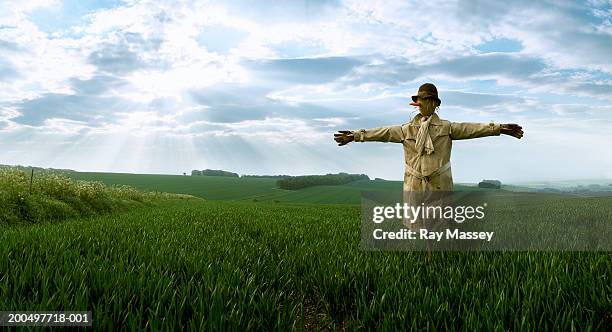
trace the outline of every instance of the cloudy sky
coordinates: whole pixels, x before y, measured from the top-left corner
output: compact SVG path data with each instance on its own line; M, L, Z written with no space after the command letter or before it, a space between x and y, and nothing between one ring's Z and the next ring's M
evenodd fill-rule
M240 0L220 1L4 0L0 14L0 163L96 171L179 174L194 169L225 169L244 174L317 174L342 171L400 180L403 173L403 150L399 143L357 143L338 148L332 138L335 130L368 128L405 123L416 114L408 99L424 81L437 84L443 102L439 115L451 121L520 123L526 134L522 141L506 136L455 142L452 160L455 180L463 183L492 177L507 182L565 179L612 178L612 1L354 1Z

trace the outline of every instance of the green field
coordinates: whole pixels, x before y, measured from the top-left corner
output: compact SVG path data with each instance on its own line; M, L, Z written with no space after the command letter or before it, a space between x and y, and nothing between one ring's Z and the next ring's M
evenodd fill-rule
M93 310L95 328L107 330L306 330L410 330L612 330L612 255L607 252L435 252L430 261L423 252L368 252L360 249L360 218L359 193L363 190L385 190L402 188L400 182L362 181L340 186L322 186L293 191L274 189L274 179L252 179L89 173L73 173L72 178L101 180L108 184L129 184L142 189L190 194L205 198L181 200L170 197L132 208L128 211L18 226L0 226L0 310ZM503 202L508 213L519 212L535 224L545 217L569 216L575 220L612 217L612 200L608 197L583 198L560 195L496 191L486 191L493 201Z
M120 184L129 185L142 190L187 194L211 200L242 200L273 201L295 203L340 204L360 204L361 190L386 190L401 189L401 182L395 181L357 181L346 185L330 186L318 186L297 190L285 190L277 188L275 178L242 178L207 176L152 175L143 174L71 172L66 174L74 179L101 181L107 185Z
M246 199L250 197L263 194L268 193L276 188L276 180L269 178L241 178L210 176L191 176L114 173L76 172L68 172L64 174L75 180L100 181L108 185L122 184L131 186L141 190L150 191L159 191L163 192L187 194L207 199L221 200L234 199Z
M33 310L93 310L95 327L109 330L146 328L169 330L195 329L272 330L333 328L398 329L422 328L429 330L465 329L600 330L609 327L612 298L612 258L609 253L477 253L453 252L435 253L432 262L426 262L423 252L365 252L359 249L359 207L211 201L169 201L154 208L141 208L120 214L48 224L4 229L0 235L0 296L0 308L7 310L26 309Z
M65 175L77 180L100 181L108 185L114 185L119 184L132 186L140 190L187 194L211 200L242 200L273 201L293 203L340 204L361 204L361 191L376 190L402 190L402 181L356 181L345 185L327 186L316 186L298 190L284 190L276 187L276 178L243 178L208 176L153 175L147 174L76 172L69 172ZM483 190L481 189L457 184L455 190Z

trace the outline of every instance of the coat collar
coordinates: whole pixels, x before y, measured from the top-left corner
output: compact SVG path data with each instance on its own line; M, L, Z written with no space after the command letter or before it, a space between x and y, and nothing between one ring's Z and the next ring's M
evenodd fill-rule
M420 113L418 113L410 122L410 124L414 125L419 126L423 117L424 116ZM433 113L431 116L431 124L437 125L441 125L442 123L437 113Z

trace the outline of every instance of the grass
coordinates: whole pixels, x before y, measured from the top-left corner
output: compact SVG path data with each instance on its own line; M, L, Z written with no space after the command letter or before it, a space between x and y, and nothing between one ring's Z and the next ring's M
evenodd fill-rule
M611 328L612 296L612 257L609 253L559 252L437 252L429 264L421 252L367 252L359 249L360 215L358 206L209 201L166 201L153 208L138 208L123 213L22 227L0 228L0 309L5 310L93 310L95 327L100 329L211 330L365 329L396 330L418 329L433 330L603 330ZM537 216L542 202L520 201L525 212ZM595 211L582 211L588 216Z
M153 192L142 192L128 186L122 185L107 186L99 182L73 180L60 174L51 172L37 172L31 183L31 177L22 170L10 168L2 168L0 172L0 224L35 223L39 222L63 220L69 218L94 215L125 210L140 205L150 203L157 199L170 196L184 198L188 196L170 195Z
M358 181L340 186L319 186L293 191L276 189L275 179L171 176L95 173L69 173L71 178L38 172L31 194L26 173L4 169L0 175L0 282L0 310L92 310L95 328L107 330L253 330L375 329L380 330L612 330L612 254L606 252L437 252L429 263L422 252L373 252L360 250L360 195L362 190L400 190L401 181ZM587 198L497 190L485 192L509 223L518 216L537 227L547 220L589 221L612 220L612 200L605 197ZM193 194L215 200L171 200L177 196L143 192L119 184L128 184L141 189ZM458 185L457 190L475 190ZM93 179L105 182L86 182Z

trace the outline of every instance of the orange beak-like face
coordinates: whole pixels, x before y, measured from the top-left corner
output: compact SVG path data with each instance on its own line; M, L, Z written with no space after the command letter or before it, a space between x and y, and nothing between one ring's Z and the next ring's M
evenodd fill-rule
M431 109L428 109L432 107L428 107L430 106L425 107L421 104L422 100L421 98L418 98L417 101L410 103L411 106L417 107L418 111L424 116L428 116L435 112L435 108Z

